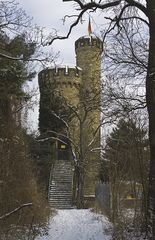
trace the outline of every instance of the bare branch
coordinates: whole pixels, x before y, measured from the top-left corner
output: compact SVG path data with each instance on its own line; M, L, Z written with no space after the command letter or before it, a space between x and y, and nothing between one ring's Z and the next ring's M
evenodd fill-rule
M68 124L63 118L58 115L53 111L51 111L51 114L57 118L58 119L62 121L68 130L69 127Z
M72 31L73 28L77 25L78 25L78 24L81 19L83 15L87 10L88 9L85 9L82 11L81 12L78 16L78 17L75 22L71 25L67 35L65 36L57 36L52 39L48 44L49 45L50 45L56 40L63 40L67 39L70 35Z
M12 56L2 53L0 53L0 57L6 58L12 60L19 61L23 61L28 62L26 61L30 62L37 61L42 63L43 62L48 60L48 58L41 58L43 59L35 58L26 59L23 57L16 57ZM55 59L51 60L54 61L54 60Z
M50 45L56 40L62 40L67 39L70 35L72 31L73 28L78 24L85 12L89 10L96 11L96 9L100 9L102 10L109 9L113 7L118 6L122 3L122 0L117 0L115 1L102 4L102 0L97 3L93 1L86 3L85 4L80 1L82 0L74 0L74 2L78 4L80 8L81 12L80 11L79 15L74 15L68 16L68 15L65 17L73 17L77 16L77 18L74 23L70 26L68 33L66 36L56 36L47 44ZM123 7L120 11L120 13L118 17L117 16L111 21L115 21L117 23L111 28L110 26L107 32L108 33L114 29L115 27L119 25L119 21L122 20L122 16L127 7L135 7L141 11L148 17L148 12L146 7L140 3L136 1L132 0L127 0L125 1L127 4L123 6ZM145 22L147 25L149 24L146 20L139 17L135 17ZM133 17L134 19L134 16ZM125 21L125 18L124 19Z
M74 0L74 2L78 3L80 7L82 10L79 14L75 22L71 25L67 35L65 36L57 36L52 39L48 44L49 45L50 45L56 40L62 40L67 39L70 35L72 31L73 28L77 25L78 25L79 22L86 11L90 9L96 8L103 9L101 10L108 8L119 5L121 1L122 0L115 1L111 3L102 4L93 2L87 4L83 4L82 2L78 0Z
M116 18L105 17L105 19L110 20L112 22L118 22L118 19L120 21L124 21L128 20L135 19L139 20L143 22L148 26L149 26L149 22L146 20L138 16L132 16L128 17L116 17L118 18L114 17Z
M5 215L0 216L0 220L2 220L17 212L23 208L27 207L32 206L32 203L25 203L27 204L23 204L17 208L8 213L4 214Z
M53 140L57 140L66 145L69 145L61 139L56 137L45 137L47 138L38 139L37 142L44 142L52 139Z

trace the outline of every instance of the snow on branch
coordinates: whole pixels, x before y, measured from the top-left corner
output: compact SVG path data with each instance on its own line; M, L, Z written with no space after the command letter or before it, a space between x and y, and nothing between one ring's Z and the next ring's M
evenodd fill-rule
M58 119L62 121L68 130L69 127L68 124L63 118L58 115L53 111L51 111L51 114L57 118Z
M11 56L7 54L1 53L0 51L0 57L10 59L8 60L21 61L26 61L27 63L27 61L31 62L35 61L39 62L43 63L41 62L45 62L49 59L47 57L39 59L40 58L30 58L28 59L23 57L19 57ZM54 61L54 56L53 59L50 61Z
M47 141L53 139L51 140L56 140L61 142L62 143L66 145L68 145L66 142L59 138L55 137L45 137L47 138L43 138L36 141L38 142L42 142Z

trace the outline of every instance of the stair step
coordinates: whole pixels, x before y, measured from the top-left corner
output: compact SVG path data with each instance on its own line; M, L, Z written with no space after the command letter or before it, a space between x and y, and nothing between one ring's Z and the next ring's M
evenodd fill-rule
M49 202L51 204L49 205L58 206L72 206L71 202L69 202L65 204L62 202L51 202L53 201Z
M62 206L68 205L66 206L71 205L73 204L70 202L65 203L60 201L61 202L57 201L51 201L48 203L55 205L62 205L60 206L64 205Z
M52 199L56 198L65 199L72 199L72 196L70 195L62 195L64 196L60 195L59 196L57 195L49 195L49 198Z
M53 190L59 192L70 192L71 190L71 188L69 187L63 188L65 187L60 186L62 187L59 186L57 187L53 186L55 187L51 187L50 190L51 192Z
M62 199L64 202L64 200L68 200L69 198L69 200L73 198L70 196L49 196L50 199Z
M60 205L58 204L65 205L70 204L71 206L72 202L70 201L69 201L65 203L63 202L65 201L61 201L56 199L57 200L50 200L49 203L57 204Z
M60 180L55 181L52 181L50 185L51 186L60 184L64 185L68 185L66 186L71 185L72 185L72 178L69 182L69 180L63 181L59 179Z
M71 196L72 194L71 190L70 192L57 192L53 191L48 194L50 195L60 195L58 196L66 195Z
M69 196L62 196L64 197L58 196L51 196L50 195L49 200L53 199L57 199L60 200L58 199L65 201L63 200L67 201L71 201L72 197L71 196L67 197Z
M72 183L72 178L68 179L67 177L67 179L63 179L59 178L60 179L52 179L51 185L52 183L53 185L59 183Z
M49 202L50 206L51 206L58 209L69 209L73 208L72 203L72 178L73 170L72 172L73 167L70 162L70 161L61 160L57 160L55 163L54 167L52 170L52 178L49 187Z
M72 190L70 187L66 188L58 186L59 187L54 187L50 188L50 193L51 191L62 192L71 192Z
M66 185L67 186L72 185L72 181L71 180L69 181L63 181L59 180L57 181L51 182L50 186L54 186L62 184L60 185Z
M50 192L61 193L71 193L72 191L69 187L68 189L66 188L67 189L62 188L58 187L60 188L52 188L51 187Z
M55 197L51 197L50 199L49 197L49 201L57 201L70 202L72 201L72 198L61 198L57 197L59 198Z
M72 202L71 201L69 202L64 203L64 201L58 201L54 200L56 201L49 201L50 204L57 205L72 205Z
M71 196L72 194L71 190L70 192L57 192L53 191L48 194L50 195L58 195L62 196L63 195L67 195Z
M66 194L62 195L50 194L49 193L49 197L54 198L54 197L63 198L70 198L68 199L72 198L72 195L71 194L67 194L66 196Z
M48 204L55 206L72 206L72 204L71 203L67 203L65 204L61 202L51 202Z
M63 208L67 207L71 207L73 205L70 203L66 204L62 203L55 203L51 202L49 203L51 207L51 205L54 207L63 207Z
M69 184L64 184L60 182L59 183L51 185L50 184L50 189L53 188L58 189L58 187L64 189L65 187L65 190L71 189L71 185L72 186L69 182Z
M61 198L59 197L64 198L70 198L68 199L72 198L72 195L71 194L67 194L66 196L66 194L62 195L50 194L49 193L49 198L53 198L56 197Z
M64 206L62 207L67 206L72 206L72 204L71 203L67 203L65 204L61 202L51 202L48 204L55 206Z
M70 175L66 175L62 174L58 176L53 176L53 179L58 179L65 178L63 179L69 178L69 179L73 177ZM58 172L57 174L59 174Z

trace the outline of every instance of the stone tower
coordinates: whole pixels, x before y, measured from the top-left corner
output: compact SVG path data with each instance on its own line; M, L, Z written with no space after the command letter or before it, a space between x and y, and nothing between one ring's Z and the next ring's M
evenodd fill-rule
M84 186L84 195L86 200L90 200L91 196L93 197L94 195L98 177L98 170L100 159L100 153L99 149L100 145L100 126L101 122L100 111L101 82L101 61L102 45L102 41L95 36L91 35L90 36L82 37L78 39L75 43L76 59L77 66L81 67L82 69L81 91L80 93L81 113L83 121L84 119L83 126L83 136L84 142L83 140L84 162L84 169L85 173Z
M77 106L79 103L79 92L82 76L82 71L80 68L76 67L60 66L62 67L56 67L45 69L40 72L38 76L40 92L40 105L39 124L40 132L41 134L49 130L51 130L51 124L50 126L51 119L50 117L55 113L60 116L62 114L63 109L67 103L70 106ZM42 123L41 118L45 118L45 112L49 114L47 117L46 121ZM55 104L57 109L54 109L54 104ZM60 113L58 108L62 108ZM46 111L48 109L51 111ZM59 120L57 117L57 121ZM65 113L65 108L64 111Z
M97 181L100 156L100 151L98 150L100 146L100 123L101 119L100 115L101 75L101 63L102 41L94 35L79 38L75 43L76 61L76 66L72 67L64 66L45 69L40 72L38 78L39 78L40 98L40 106L39 123L40 133L43 134L49 131L58 132L58 136L55 132L54 138L62 138L63 141L67 140L63 136L69 137L72 141L72 147L75 152L78 148L77 155L77 161L82 155L82 166L84 170L84 196L86 201L89 200L95 196L95 189ZM68 158L68 160L72 161L72 157L70 153L61 154L63 144L56 142L55 145L55 153L54 155L57 160L64 158ZM68 110L71 111L71 117L69 121L66 117L65 120L69 126L63 124L62 120L63 116L67 115ZM74 175L73 186L74 198L76 195L76 176ZM54 126L52 123L53 115L55 117ZM58 110L60 106L60 112ZM65 147L66 151L67 147Z

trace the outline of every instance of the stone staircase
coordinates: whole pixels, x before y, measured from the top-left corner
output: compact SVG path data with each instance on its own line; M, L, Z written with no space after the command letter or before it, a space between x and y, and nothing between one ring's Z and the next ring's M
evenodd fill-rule
M49 185L49 201L50 205L52 208L61 209L69 209L73 208L72 205L72 166L70 161L64 160L57 160L55 163L53 170L52 169Z

